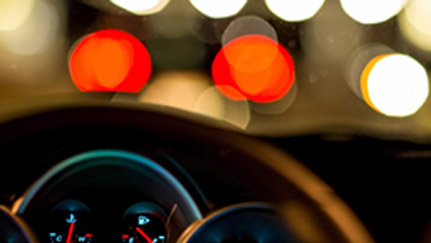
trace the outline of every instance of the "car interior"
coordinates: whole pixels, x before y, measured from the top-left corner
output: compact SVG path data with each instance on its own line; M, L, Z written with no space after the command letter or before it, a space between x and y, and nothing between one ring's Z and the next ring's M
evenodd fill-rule
M431 67L431 1L424 0L130 0L3 0L0 6L0 243L50 242L83 243L113 242L134 243L251 243L402 242L431 243L431 101L428 93Z

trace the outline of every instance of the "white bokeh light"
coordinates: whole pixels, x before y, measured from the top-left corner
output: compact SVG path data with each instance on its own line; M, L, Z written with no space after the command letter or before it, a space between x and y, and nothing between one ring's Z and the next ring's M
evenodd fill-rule
M164 9L169 2L169 0L143 0L139 1L135 0L110 0L110 2L119 7L127 11L137 15L148 15L157 13Z
M399 17L399 26L402 32L407 39L418 47L427 51L431 51L431 0L410 0L406 6L405 9Z
M240 128L245 129L249 124L251 116L249 103L245 100L239 101L233 101L223 96L213 84L210 78L207 74L195 72L175 71L170 71L156 75L138 97L132 96L125 94L118 94L113 97L112 102L133 102L138 101L144 103L171 107L203 115L228 122ZM236 90L232 90L234 93Z
M237 101L233 101L221 94L215 86L211 86L203 92L202 92L200 96L196 101L193 111L197 113L202 114L218 119L223 120L238 127L242 129L246 129L250 121L251 117L250 105L247 100Z
M320 9L324 5L325 0L265 0L267 6L271 11L274 14L280 18L288 22L295 22L304 21L313 17Z
M368 76L367 85L367 90L371 103L382 113L388 116L399 117L403 117L411 115L417 112L427 99L429 92L428 74L422 65L414 59L409 56L402 54L391 54L380 59L372 68Z
M10 51L19 55L31 55L43 52L49 48L57 38L59 26L59 21L60 17L54 6L53 7L49 1L39 1L34 5L33 10L24 22L18 27L0 35L0 39L3 45Z
M244 16L234 19L225 29L222 36L221 40L223 46L235 39L239 37L251 34L256 34L266 36L276 41L278 41L277 33L273 26L264 19L253 15L248 16Z
M348 85L351 89L358 97L362 98L361 89L361 80L364 70L370 63L374 58L379 57L385 54L392 54L396 52L389 47L379 43L370 43L361 46L352 52L350 56L347 60L345 67L345 79Z
M248 0L190 0L190 3L200 12L208 17L213 18L225 18L230 17L236 14L244 7Z
M189 111L193 111L196 101L204 90L211 86L211 80L205 75L200 73L190 72L171 72L162 73L154 77L152 81L148 85L142 92L139 97L139 102L162 105L176 108Z
M0 0L0 30L12 30L18 28L22 23L26 21L32 10L34 5L35 0Z
M399 13L403 8L408 0L340 0L343 10L353 19L358 22L362 24L376 24L381 23L393 17Z

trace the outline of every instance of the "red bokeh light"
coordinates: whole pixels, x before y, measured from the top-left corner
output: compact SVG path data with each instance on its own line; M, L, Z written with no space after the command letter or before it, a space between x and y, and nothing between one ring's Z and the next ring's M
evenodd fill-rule
M295 76L294 64L292 58L286 49L276 41L263 35L252 34L239 37L231 41L224 46L215 57L212 66L212 76L215 84L222 93L229 98L235 100L241 100L248 99L257 102L270 102L275 101L281 98L289 91L293 84ZM230 87L239 92L232 92L232 89L227 89L224 87Z
M151 58L146 48L140 41L130 34L119 30L110 29L95 32L82 38L72 51L69 60L69 71L74 84L82 91L86 92L93 91L116 92L139 92L148 80L151 74Z

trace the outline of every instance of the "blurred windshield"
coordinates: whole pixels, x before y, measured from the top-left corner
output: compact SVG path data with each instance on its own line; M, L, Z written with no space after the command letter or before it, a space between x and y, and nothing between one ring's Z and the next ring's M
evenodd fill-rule
M431 64L431 1L427 0L235 0L206 1L202 0L103 0L62 1L54 0L1 0L0 5L0 103L4 108L16 103L52 96L58 97L83 93L87 95L107 93L93 98L113 103L156 104L173 107L227 121L249 133L275 136L334 132L360 134L396 139L423 140L431 136L431 104L429 96L429 75Z

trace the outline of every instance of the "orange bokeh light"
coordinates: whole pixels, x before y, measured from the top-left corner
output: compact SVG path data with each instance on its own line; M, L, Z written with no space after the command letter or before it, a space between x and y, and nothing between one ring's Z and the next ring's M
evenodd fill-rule
M82 91L86 92L93 91L116 92L139 92L148 80L151 74L151 61L150 56L146 48L140 41L130 34L119 30L108 29L95 32L82 38L72 51L69 60L69 71L74 84Z
M295 74L293 61L286 49L273 39L262 35L251 34L236 38L225 45L216 56L213 62L212 69L212 76L216 85L223 94L229 98L235 100L241 100L248 99L257 102L270 102L275 101L283 97L291 88L295 78ZM230 87L239 92L233 92L225 87Z
M375 57L370 61L368 63L361 74L360 85L361 89L361 93L365 102L372 108L375 110L380 112L378 108L373 104L370 98L368 90L368 77L370 73L374 67L379 61L388 56L392 54L389 53L387 54L382 54Z

